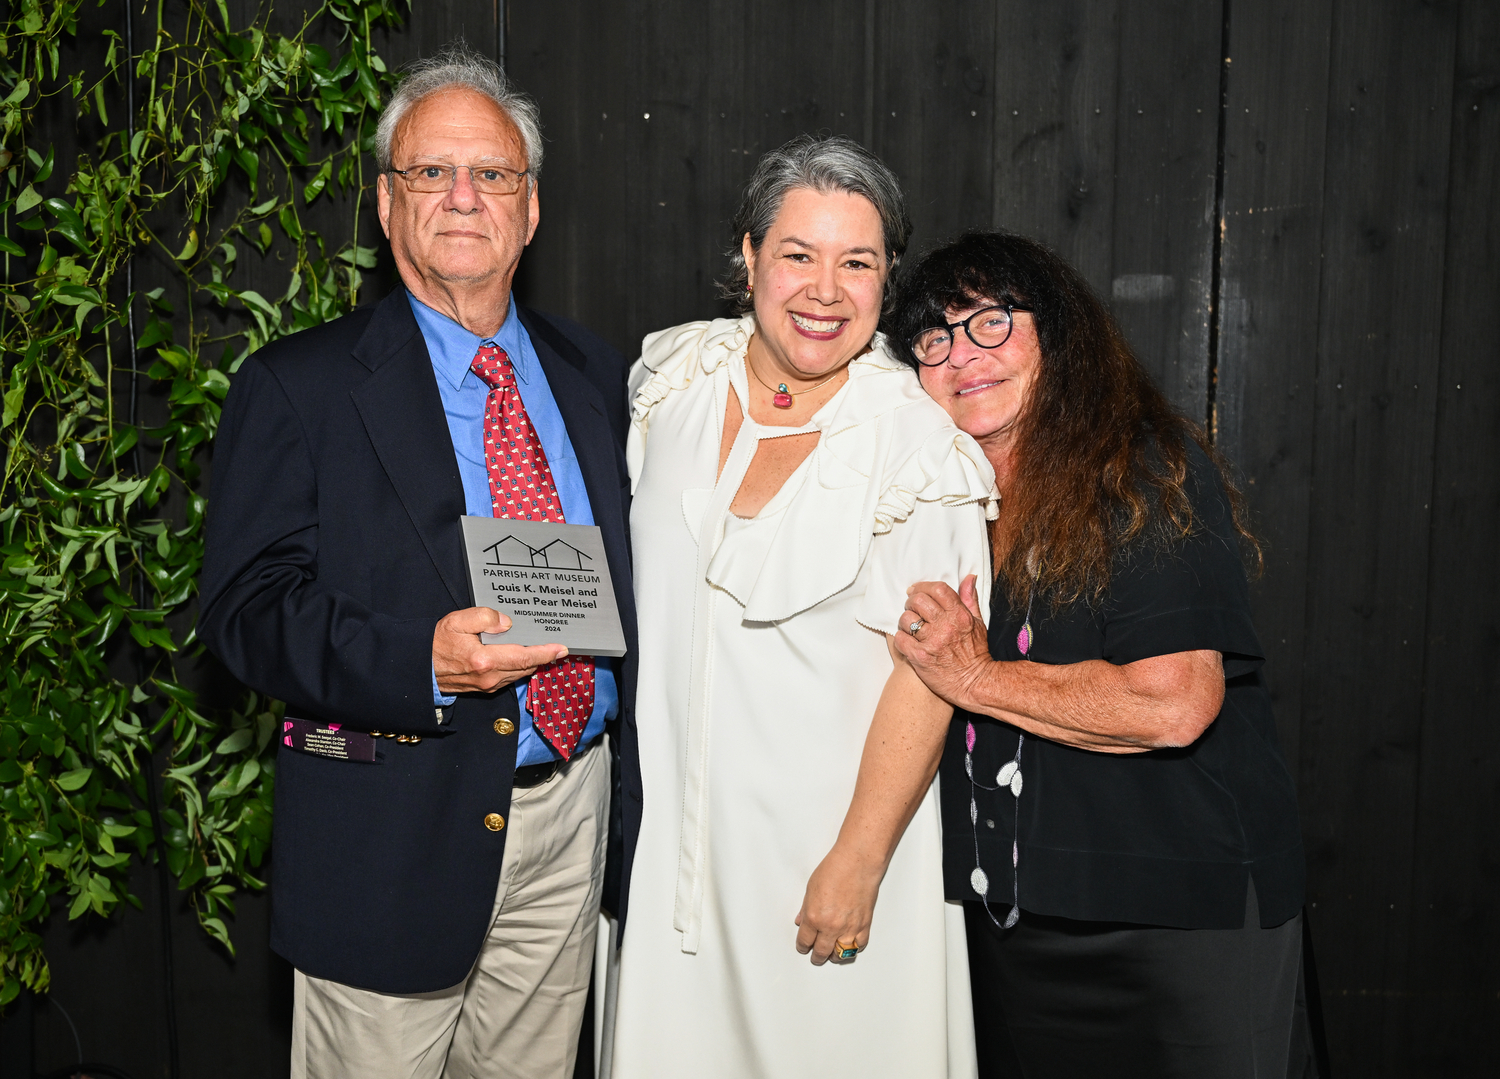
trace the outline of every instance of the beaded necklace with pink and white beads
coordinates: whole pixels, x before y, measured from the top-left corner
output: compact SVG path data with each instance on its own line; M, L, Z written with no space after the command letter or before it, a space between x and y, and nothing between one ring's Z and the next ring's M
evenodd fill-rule
M1023 779L1020 767L1025 734L1019 732L1015 756L998 770L994 787L975 780L972 755L976 740L976 732L972 720L967 720L965 735L965 769L972 785L969 811L974 840L975 866L970 877L971 888L980 896L987 914L998 927L1002 925L990 909L988 897L989 883L988 876L980 865L977 826L978 817L976 788L993 792L1008 787L1016 801L1015 826L1012 841L1012 859L1014 888L1012 905L1003 922L1003 928L1013 928L1019 919L1019 813ZM1031 661L1033 633L1030 621L1034 596L1034 587L1029 591L1026 616L1016 639L1018 649L1026 660Z

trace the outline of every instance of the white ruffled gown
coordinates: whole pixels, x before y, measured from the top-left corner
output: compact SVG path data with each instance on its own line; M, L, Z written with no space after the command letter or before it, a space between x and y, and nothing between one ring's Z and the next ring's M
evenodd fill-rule
M755 323L750 317L689 324L648 336L631 381L635 392L628 460L635 493L632 529L641 647L637 706L645 811L633 870L610 1053L614 1079L778 1079L888 1076L951 1079L975 1074L971 1008L962 911L943 899L940 820L934 784L899 843L879 894L868 947L853 963L815 967L795 950L795 921L809 876L832 846L849 806L868 727L892 665L881 633L894 633L908 585L920 580L990 579L985 521L995 505L993 474L978 445L955 428L883 342L851 364L849 382L802 428L762 427L746 416L722 474L715 477L729 387L748 402L744 353ZM760 439L820 431L818 446L756 517L742 521L727 511Z

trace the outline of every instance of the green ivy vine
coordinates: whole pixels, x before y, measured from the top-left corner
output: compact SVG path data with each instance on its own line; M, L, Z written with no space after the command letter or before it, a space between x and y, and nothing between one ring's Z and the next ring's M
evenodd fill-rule
M392 76L370 46L372 29L399 24L401 0L323 0L292 34L272 32L263 18L236 28L224 0L136 0L135 49L126 48L124 0L12 0L0 26L0 370L5 454L0 521L0 1007L26 987L45 991L50 976L37 929L56 907L73 919L140 902L127 889L131 861L163 856L208 933L233 950L224 917L238 889L254 887L270 837L275 703L248 693L222 711L203 708L178 668L196 649L191 612L202 558L205 503L199 472L232 376L249 351L350 310L376 253L356 243L378 108ZM286 288L273 296L235 286L235 267L249 257L275 266ZM346 224L328 239L315 233L304 214L322 197ZM42 111L73 116L74 130L38 129ZM148 265L160 287L131 291L134 267ZM79 149L75 168L62 175L56 140ZM151 425L129 415L136 399L150 404ZM80 36L80 21L121 28Z

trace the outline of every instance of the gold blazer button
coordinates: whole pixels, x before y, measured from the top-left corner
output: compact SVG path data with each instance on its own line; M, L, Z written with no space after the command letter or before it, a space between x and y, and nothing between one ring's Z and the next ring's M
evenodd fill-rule
M499 813L489 813L485 817L483 822L486 828L494 832L500 832L505 826L505 820Z
M504 736L514 733L515 729L515 724L511 721L502 717L495 720L493 726L494 731L498 734Z

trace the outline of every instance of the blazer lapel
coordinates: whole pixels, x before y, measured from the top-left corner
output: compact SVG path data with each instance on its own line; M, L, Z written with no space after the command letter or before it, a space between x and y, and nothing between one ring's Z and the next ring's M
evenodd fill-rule
M372 371L369 377L350 392L377 455L448 591L459 608L473 605L463 565L462 542L458 518L467 511L463 487L430 357L403 288L397 288L377 305L370 322L353 351L353 356Z

